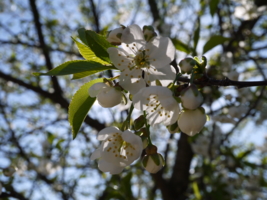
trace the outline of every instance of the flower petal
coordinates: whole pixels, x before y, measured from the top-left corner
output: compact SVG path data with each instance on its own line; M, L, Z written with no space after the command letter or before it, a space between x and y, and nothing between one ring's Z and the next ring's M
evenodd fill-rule
M169 64L174 60L175 54L175 48L170 39L166 37L157 37L152 40L152 42L147 42L145 49L149 49L148 53L150 60L151 67L152 66L156 68L162 68Z
M127 57L128 55L128 53L124 50L121 48L120 48L111 47L107 49L107 51L112 62L115 66L117 68L120 70L122 70L127 69L129 64L131 64L132 66L131 60L132 62L132 58L131 57Z
M104 140L105 140L109 137L110 137L112 133L117 133L121 134L122 132L116 127L108 127L102 130L98 133L97 139L101 141Z
M144 37L143 32L139 26L135 24L134 24L127 27L123 30L121 39L122 43L131 44L131 43L135 43L139 46L143 46L145 44L145 40Z
M108 87L105 83L101 82L97 83L96 83L92 85L89 89L89 95L92 97L96 97L99 92L103 89Z
M99 159L98 166L98 167L101 171L106 172L110 172L110 174L118 174L122 172L124 168L125 167L119 167L115 165L113 165L113 164L101 159L100 161Z
M167 86L174 81L175 77L176 77L176 73L173 67L171 67L168 63L168 65L162 68L156 70L156 71L151 68L148 68L150 69L146 71L151 75L148 76L146 72L145 75L145 79L148 84L150 83L147 81L150 81L151 85L154 85L155 87L156 83L155 80L159 80L161 82L162 86L166 87Z
M100 146L99 148L98 148L94 151L90 157L91 160L93 160L97 159L101 157L101 153L102 151Z
M143 78L142 77L142 70L140 69L135 69L131 70L127 69L121 73L120 80L120 84L124 89L129 91L131 94L135 94L141 89L145 87L145 82Z

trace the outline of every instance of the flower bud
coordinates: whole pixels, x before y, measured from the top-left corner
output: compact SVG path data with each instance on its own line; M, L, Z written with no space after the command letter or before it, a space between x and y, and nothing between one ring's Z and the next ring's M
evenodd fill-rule
M3 173L4 175L9 177L13 176L13 175L16 171L17 170L14 166L10 166L7 168L3 169Z
M121 39L122 33L125 28L126 27L119 27L121 28L117 28L113 30L108 33L107 38L108 42L109 42L114 45L120 45L121 43Z
M151 40L153 37L157 36L156 32L155 32L153 27L151 26L145 26L144 25L143 30L144 37L147 42Z
M157 173L165 164L165 162L161 154L156 153L156 154L149 155L145 155L142 161L142 163L144 167L148 172L153 173Z
M101 106L107 108L115 106L121 103L122 99L123 96L121 92L114 87L108 85L104 83L100 82L93 85L89 88L89 95L92 97L96 97L98 101Z
M238 81L239 75L239 73L235 71L232 71L228 73L228 77L229 79L234 81Z
M144 136L141 136L142 141L143 145L143 149L147 148L148 144L149 144L148 137Z
M203 101L203 97L201 93L198 90L196 86L192 84L193 85L191 85L182 91L181 95L181 99L183 107L187 109L193 110L199 107Z
M117 105L121 103L122 99L122 93L114 88L112 87L107 87L109 88L105 88L98 93L97 98L97 99L99 103L102 107L109 108Z
M142 128L145 124L146 119L145 118L142 114L141 116L140 116L136 119L134 121L134 126L135 130L138 130Z
M193 136L201 131L204 126L206 122L206 117L204 109L202 107L195 110L183 110L180 114L179 118L178 119L178 125L180 129L183 133L185 133L190 136Z
M171 134L173 134L179 132L179 128L177 122L174 123L174 124L167 126L168 129Z
M196 64L196 61L192 58L186 58L182 60L179 62L180 69L181 67L181 72L184 73L191 74L193 68Z

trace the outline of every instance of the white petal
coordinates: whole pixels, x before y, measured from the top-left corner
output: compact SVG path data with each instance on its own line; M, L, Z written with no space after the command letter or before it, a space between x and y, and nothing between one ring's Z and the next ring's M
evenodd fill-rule
M126 69L128 68L128 64L131 63L132 59L133 58L128 58L128 53L124 50L121 48L110 47L107 51L109 54L110 59L117 69L122 70Z
M110 172L112 174L118 174L122 172L124 168L125 167L119 167L115 165L113 165L113 164L101 159L100 161L99 159L98 166L98 167L101 171L106 172Z
M144 80L142 77L142 70L138 69L134 69L130 71L129 68L121 73L120 80L120 84L124 89L129 91L132 94L136 94L140 89L145 87L145 85L146 85Z
M176 76L176 72L175 72L174 68L169 65L168 65L164 67L157 70L158 71L151 72L150 79L151 83L152 81L151 85L156 85L155 80L159 80L164 87L168 86L169 84L173 82Z
M133 160L136 160L139 156L140 158L143 148L143 143L141 138L130 131L128 130L127 130L123 132L122 135L123 140L129 143L133 146L135 147L136 151L134 157L133 155Z
M138 25L134 24L133 25L126 27L123 31L121 39L122 43L131 44L131 43L135 43L139 46L143 46L145 43L145 41L143 33L141 29Z
M105 83L101 82L97 83L96 83L89 88L89 95L92 97L96 97L99 92L104 88L107 88L108 87Z
M177 103L177 106L174 110L170 112L170 118L167 118L164 122L163 124L167 126L170 125L174 124L177 120L179 115L180 109Z
M149 96L147 93L147 88L143 87L145 88L140 89L138 93L134 94L133 99L133 104L136 109L143 111L147 108L146 103L147 103L147 99Z
M101 153L102 151L100 146L99 148L98 148L94 151L90 157L91 160L93 160L97 159L101 157Z
M121 40L118 36L118 34L122 34L123 30L123 29L124 28L120 27L115 29L111 31L110 31L107 37L108 42L109 42L113 44L120 44L121 42Z
M156 68L160 68L164 67L168 64L169 64L174 60L175 54L175 48L172 43L170 39L166 37L156 37L156 38L152 40L152 42L147 43L145 49L149 49L148 53L150 60L151 67L152 66Z
M122 134L122 132L116 127L108 127L102 130L98 133L97 139L101 141L104 140L105 140L109 137L110 137L112 133L117 133Z

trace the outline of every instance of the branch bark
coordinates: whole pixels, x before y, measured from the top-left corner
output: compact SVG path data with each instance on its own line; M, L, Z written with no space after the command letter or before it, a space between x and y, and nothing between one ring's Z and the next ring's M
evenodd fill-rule
M53 66L50 58L49 51L49 50L45 42L44 37L42 30L42 26L40 22L39 12L37 8L35 0L29 0L30 5L36 30L40 44L45 60L47 69L49 70L53 69ZM62 94L62 90L60 86L56 77L54 76L55 77L51 77L51 78L53 85L54 88L57 93Z
M1 78L7 81L10 81L19 85L25 88L33 91L42 96L51 100L52 102L57 103L63 108L67 111L69 106L69 103L62 95L55 92L54 93L50 93L46 91L39 87L31 85L30 83L27 83L19 79L13 77L0 71L0 78ZM98 131L99 131L105 128L105 125L101 123L97 120L90 118L92 117L87 116L84 122L90 126Z

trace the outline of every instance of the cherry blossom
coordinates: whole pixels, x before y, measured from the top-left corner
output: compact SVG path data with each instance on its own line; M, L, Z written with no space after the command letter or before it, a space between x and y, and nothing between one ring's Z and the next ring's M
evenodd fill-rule
M97 83L93 85L89 88L89 95L92 97L96 97L98 101L101 106L107 108L115 106L121 103L122 99L122 93L113 87L107 85L107 84L100 82L102 83Z
M171 68L170 63L174 59L175 55L175 48L172 43L170 39L166 37L155 37L146 42L144 35L141 29L138 25L131 25L123 30L121 39L122 43L121 48L117 48L113 47L108 48L108 52L111 60L115 66L117 68L121 71L120 80L120 85L125 89L129 91L133 94L137 93L140 89L146 86L146 84L151 85L155 84L155 80L160 80L161 84L165 87L175 79L175 71Z
M148 172L153 173L157 173L165 164L165 162L162 156L162 155L157 153L157 154L148 155L144 156L143 161L142 159L142 163L144 167ZM155 161L156 160L159 162L158 165Z
M143 144L141 138L133 133L131 131L127 130L123 132L116 127L107 127L99 132L97 138L98 140L102 141L100 147L94 151L90 158L93 160L99 159L98 164L99 169L104 172L108 172L111 174L116 174L121 173L124 168L129 165L133 162L140 157L143 149Z
M150 125L153 125L161 123L165 125L170 125L174 123L177 119L180 110L177 101L173 98L171 90L167 88L159 86L151 86L142 89L136 94L134 95L133 99L133 103L135 108L142 111L146 111L146 117Z
M191 85L183 90L181 94L181 99L183 107L187 109L193 110L199 107L200 105L203 101L203 97L201 93L198 90L196 86L192 84L193 85Z
M109 42L114 45L120 45L121 43L121 38L123 30L126 27L119 27L121 28L117 28L113 30L108 33L107 38L108 42Z
M180 129L183 133L185 133L190 136L193 136L201 131L204 126L206 122L206 116L203 108L199 108L195 110L183 110L180 115L178 119L178 125Z

